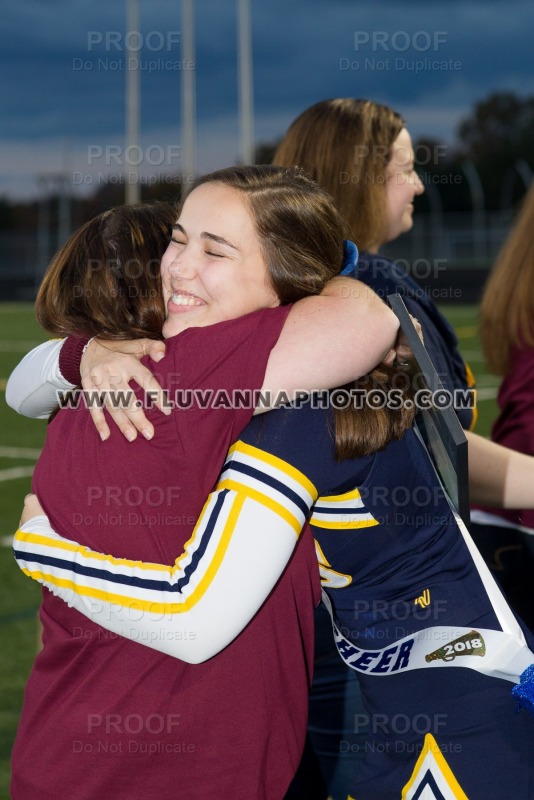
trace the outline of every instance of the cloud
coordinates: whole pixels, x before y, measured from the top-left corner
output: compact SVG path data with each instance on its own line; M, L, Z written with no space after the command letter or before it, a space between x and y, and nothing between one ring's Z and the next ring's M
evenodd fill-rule
M272 0L268 3L251 3L253 35L256 139L262 141L279 138L296 115L313 102L333 96L359 96L390 104L406 116L414 135L438 135L451 140L459 120L476 101L496 89L524 92L531 78L529 69L534 8L530 0L447 2L443 0L365 3L348 0ZM73 153L83 154L91 146L123 143L127 54L125 50L125 3L98 0L4 0L0 22L0 64L8 77L0 88L2 111L1 144L11 155L0 160L0 188L9 193L30 192L34 175L61 161L65 140ZM238 122L236 4L217 0L196 0L196 67L198 162L200 169L223 165L238 155ZM178 33L182 27L180 3L167 0L140 0L143 46L139 53L141 64L141 126L144 145L180 144L180 100L183 63Z

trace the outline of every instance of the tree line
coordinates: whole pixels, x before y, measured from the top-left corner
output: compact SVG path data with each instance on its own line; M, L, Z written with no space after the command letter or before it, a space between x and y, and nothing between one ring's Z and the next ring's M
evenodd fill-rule
M534 171L534 96L521 97L512 92L501 92L492 93L475 104L468 116L459 123L456 133L455 141L451 144L427 137L420 138L414 142L417 169L426 187L436 187L418 199L418 214L431 208L438 192L441 210L445 212L460 212L473 210L472 185L468 179L475 174L482 193L486 210L513 209L524 194ZM75 228L88 219L104 210L124 202L124 182L120 175L115 180L100 185L90 197L71 197L69 202L71 228ZM35 230L39 222L39 201L16 202L5 197L0 199L0 232ZM179 201L181 193L180 175L141 186L141 200L145 202L154 200ZM57 229L60 212L60 199L56 192L48 198L47 207L50 229ZM256 150L256 163L270 163L277 142L259 144Z

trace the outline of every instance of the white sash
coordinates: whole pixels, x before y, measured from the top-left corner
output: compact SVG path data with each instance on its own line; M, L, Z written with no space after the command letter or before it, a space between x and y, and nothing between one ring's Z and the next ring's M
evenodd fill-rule
M530 665L534 664L534 653L528 648L523 632L471 537L467 528L455 509L430 458L429 462L432 466L481 579L502 630L498 631L488 629L441 626L433 626L405 637L379 650L367 650L358 647L348 640L336 626L330 600L323 588L323 601L331 616L335 641L341 657L351 668L367 674L384 675L416 669L443 667L466 667L487 675L519 683L521 673Z

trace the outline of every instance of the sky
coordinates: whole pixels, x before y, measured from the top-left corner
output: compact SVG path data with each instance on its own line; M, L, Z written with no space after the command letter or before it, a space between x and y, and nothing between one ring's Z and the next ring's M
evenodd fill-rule
M424 136L452 144L459 123L478 101L494 91L513 91L521 96L534 94L532 42L534 7L532 0L351 0L250 0L252 27L255 141L268 143L281 137L293 119L313 102L336 96L365 97L391 106L402 114L414 139ZM25 199L36 196L54 173L65 172L74 195L86 194L125 170L125 74L127 65L125 0L0 0L0 198ZM181 142L181 82L184 66L180 0L140 0L139 30L129 41L138 50L141 66L141 127L139 157L142 177L180 172ZM195 64L197 115L196 169L199 173L237 162L239 155L236 19L236 0L195 0Z

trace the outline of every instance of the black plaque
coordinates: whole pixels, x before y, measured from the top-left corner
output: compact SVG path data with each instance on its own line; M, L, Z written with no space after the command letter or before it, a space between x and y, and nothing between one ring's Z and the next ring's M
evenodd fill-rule
M438 408L431 404L431 408L417 409L416 422L435 468L454 507L466 525L470 523L468 476L468 445L466 437L453 408ZM398 318L402 329L413 352L413 357L417 365L416 388L429 389L433 396L444 388L432 362L412 322L402 298L399 294L388 295L388 302Z

